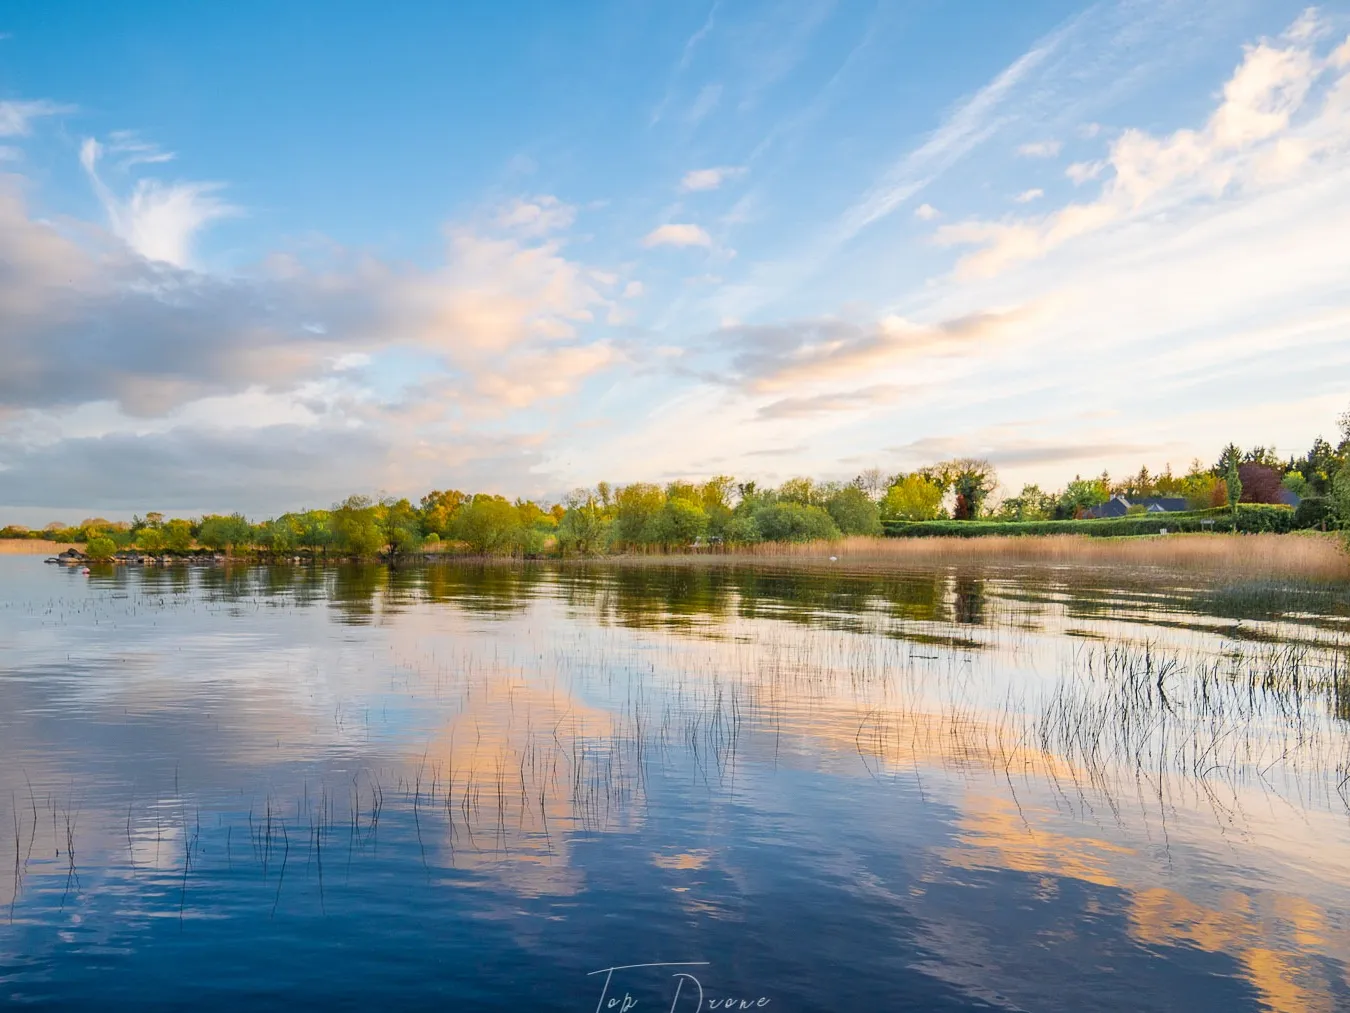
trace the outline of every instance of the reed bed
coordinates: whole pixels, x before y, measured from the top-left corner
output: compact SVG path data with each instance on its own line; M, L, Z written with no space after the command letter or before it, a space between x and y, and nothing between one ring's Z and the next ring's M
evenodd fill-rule
M689 651L679 637L653 639L658 664L641 664L612 643L596 654L561 644L532 671L510 659L475 656L411 662L408 680L464 716L441 737L382 766L329 771L290 796L272 786L244 810L218 813L208 862L201 850L201 813L179 790L128 802L125 806L126 873L151 876L177 899L182 918L199 875L218 875L252 857L271 913L287 909L297 888L324 910L350 878L353 859L374 861L379 836L393 834L426 864L508 873L567 866L572 835L631 829L648 802L647 783L655 775L692 776L713 795L733 791L744 765L807 763L840 770L853 766L877 782L917 782L920 792L934 790L933 776L1040 784L1086 812L1103 803L1119 821L1138 796L1141 781L1170 807L1191 791L1227 820L1241 821L1239 790L1254 789L1299 805L1350 812L1350 742L1346 722L1350 677L1341 652L1272 645L1178 652L1127 639L1101 643L1065 659L1052 681L989 696L990 670L965 651L933 646L921 654L903 643L842 633L804 638L770 636L725 650ZM12 831L12 873L1 896L13 918L35 856L56 854L45 887L62 905L81 892L80 799L23 781L0 799L0 826ZM588 684L628 684L627 704L582 716L576 692ZM547 671L559 682L529 690Z
M38 539L15 539L5 538L0 540L0 555L39 555L52 556L71 548L75 548L74 544Z
M1225 576L1291 578L1321 581L1350 582L1350 556L1337 536L1312 532L1295 534L1183 534L1115 539L1076 535L902 538L849 537L838 541L795 544L767 543L700 555L667 556L663 559L745 560L790 564L818 564L831 560L854 567L880 568L940 564L990 564L1156 568L1176 572L1194 571Z

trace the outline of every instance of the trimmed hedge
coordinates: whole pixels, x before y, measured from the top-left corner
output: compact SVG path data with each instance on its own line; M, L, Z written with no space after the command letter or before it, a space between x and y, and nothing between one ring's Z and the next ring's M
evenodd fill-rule
M963 537L1074 534L1105 537L1155 535L1166 529L1169 533L1210 531L1229 532L1235 530L1234 516L1227 507L1210 510L1147 514L1129 517L1071 520L1018 521L883 521L886 535L896 537ZM1294 510L1284 506L1257 504L1241 504L1237 511L1236 530L1245 533L1268 532L1282 533L1296 530Z

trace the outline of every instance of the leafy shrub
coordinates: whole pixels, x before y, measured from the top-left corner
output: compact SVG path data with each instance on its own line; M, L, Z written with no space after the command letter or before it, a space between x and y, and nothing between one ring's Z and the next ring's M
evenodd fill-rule
M101 536L90 539L86 546L86 554L90 560L100 561L112 558L116 550L116 546L113 540L105 536Z
M789 502L783 502L762 507L752 516L764 541L798 542L840 538L840 532L834 521L826 511L819 507Z
M724 537L727 542L735 544L753 544L763 540L763 534L754 516L734 516L725 524Z
M846 535L880 535L882 531L879 507L863 491L855 486L845 486L831 495L826 504L826 510L841 532Z
M1325 497L1315 496L1309 496L1301 500L1294 512L1294 527L1301 529L1308 529L1321 527L1324 521L1329 523L1334 521L1329 500Z

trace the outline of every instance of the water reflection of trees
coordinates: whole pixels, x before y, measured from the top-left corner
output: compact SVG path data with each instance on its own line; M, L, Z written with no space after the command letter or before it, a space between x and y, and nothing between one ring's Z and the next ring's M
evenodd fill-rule
M881 634L926 643L940 640L978 649L986 638L973 630L1038 629L1048 623L1134 623L1180 631L1211 632L1217 617L1234 621L1228 634L1233 640L1322 643L1339 635L1338 617L1350 608L1343 593L1323 588L1238 588L1165 586L1157 575L1095 571L1039 573L993 568L945 567L885 572L728 563L628 563L516 564L451 563L395 568L368 563L321 566L95 567L89 585L112 592L160 596L199 593L205 602L239 610L264 605L314 606L323 601L338 622L364 625L429 602L481 616L504 618L525 612L535 600L548 598L605 623L632 628L665 628L721 636L731 620L769 621L846 632Z
M420 569L403 571L408 581L421 581L421 591L427 600L439 603L451 603L468 611L484 615L511 615L523 611L538 594L545 573L538 565L524 564L516 566L476 563L472 564L439 564Z
M338 621L351 625L366 625L372 623L377 613L376 597L388 582L389 570L385 566L360 564L343 564L334 569L328 589L328 602Z
M983 579L966 574L956 576L953 582L953 621L962 625L983 625L985 620L985 583Z

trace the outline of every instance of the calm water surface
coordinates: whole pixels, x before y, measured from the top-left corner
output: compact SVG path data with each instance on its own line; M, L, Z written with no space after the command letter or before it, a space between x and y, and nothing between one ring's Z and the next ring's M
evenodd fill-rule
M240 568L74 571L0 555L0 998L35 1008L121 1010L707 1010L1350 1010L1350 723L1346 593L1335 589L1221 588L1148 574L933 570L883 575L823 569L622 567Z

